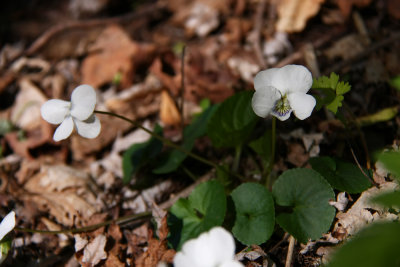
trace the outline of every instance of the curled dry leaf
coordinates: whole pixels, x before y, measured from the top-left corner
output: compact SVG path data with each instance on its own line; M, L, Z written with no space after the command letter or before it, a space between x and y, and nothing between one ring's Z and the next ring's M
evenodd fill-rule
M181 116L176 106L175 102L171 97L167 91L163 90L161 93L160 112L160 118L162 122L166 125L178 125L181 121Z
M376 204L370 202L373 197L386 192L394 191L399 187L396 183L392 182L387 182L383 184L382 183L380 188L373 187L363 192L357 201L353 205L346 213L337 213L337 222L332 232L332 236L337 236L341 239L345 238L348 235L353 235L356 233L367 224L373 221L390 220L398 220L398 215L391 213L387 210Z
M56 166L44 166L39 173L29 179L25 186L25 190L30 193L23 195L24 200L33 202L43 211L48 211L50 215L56 218L57 222L66 226L73 226L83 219L90 218L93 214L101 209L100 203L96 200L96 196L92 193L94 188L93 183L85 172L80 171L64 165Z
M278 2L278 12L279 18L276 25L276 29L277 31L290 33L295 32L300 32L305 28L307 20L317 14L320 8L320 5L326 0L283 0Z

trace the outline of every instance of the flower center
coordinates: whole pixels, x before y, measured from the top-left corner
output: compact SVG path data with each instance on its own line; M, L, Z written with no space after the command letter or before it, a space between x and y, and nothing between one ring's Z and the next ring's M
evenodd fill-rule
M285 116L291 109L291 108L288 101L286 93L285 95L280 98L282 99L277 100L273 109L273 112L280 116Z

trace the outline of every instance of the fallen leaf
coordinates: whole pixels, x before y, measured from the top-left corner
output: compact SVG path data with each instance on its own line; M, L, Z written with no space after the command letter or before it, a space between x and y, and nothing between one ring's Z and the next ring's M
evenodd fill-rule
M131 40L122 28L117 25L110 25L99 35L95 43L90 48L91 53L86 57L82 63L82 83L91 85L97 87L110 82L114 79L117 74L121 76L121 87L124 88L129 87L133 81L135 70L135 66L141 65L145 61L151 62L153 54L156 46L152 45L139 44Z
M161 228L160 229L160 234L159 239L152 237L152 232L150 229L149 232L148 249L141 255L135 260L135 266L140 267L147 267L152 266L156 267L159 262L173 263L172 262L176 252L171 249L167 249L167 238L168 232L167 219L167 215L163 219Z
M80 171L64 165L57 165L55 166L43 166L40 172L29 179L24 187L28 193L23 196L24 199L35 203L42 211L47 212L56 218L57 222L66 226L71 226L75 225L84 218L90 218L94 214L101 209L100 203L97 201L96 196L92 193L95 187L93 183L85 172Z
M321 5L325 0L282 0L277 2L277 6L279 18L276 25L276 30L279 32L285 32L289 33L298 32L302 31L305 28L307 20L317 14L319 10Z
M166 125L178 125L181 121L181 117L177 107L176 106L175 102L171 97L167 91L163 90L161 93L160 110L160 118L162 122Z
M105 252L105 248L107 240L107 238L102 234L100 234L93 240L84 248L83 257L81 261L87 264L91 264L88 266L93 266L97 264L102 260L106 259L107 257L107 253Z

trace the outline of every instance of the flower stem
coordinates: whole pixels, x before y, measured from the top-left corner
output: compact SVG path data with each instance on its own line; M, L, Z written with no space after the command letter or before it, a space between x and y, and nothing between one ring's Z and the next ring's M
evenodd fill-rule
M122 224L131 221L140 219L151 216L151 212L143 212L141 213L129 215L115 219L116 220L110 220L100 223L79 228L70 229L66 229L54 231L46 230L39 230L24 228L15 228L15 230L23 232L37 233L46 234L60 234L73 233L88 232L93 231L99 228L107 225L111 225L113 223L118 224Z
M241 155L242 149L242 145L238 145L235 149L235 156L232 168L232 171L236 173L238 171Z
M272 116L271 136L271 153L270 157L266 170L266 187L269 189L271 189L271 175L273 168L273 166L275 161L275 157L276 137L276 117Z
M141 129L162 142L167 146L171 147L205 164L218 169L218 165L210 161L187 150L156 133L144 127L138 123L121 115L116 114L111 112L104 111L100 111L94 110L95 113L108 115L116 117L126 121L130 123L136 127Z

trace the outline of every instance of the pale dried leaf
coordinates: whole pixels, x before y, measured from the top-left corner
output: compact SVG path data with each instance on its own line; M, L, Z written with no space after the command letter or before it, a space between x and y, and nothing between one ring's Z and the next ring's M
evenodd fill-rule
M11 115L11 119L14 124L23 129L27 131L40 127L41 119L40 107L47 99L38 87L33 84L30 80L26 79L22 79L19 83L20 89L15 102L12 109Z
M24 194L24 199L28 201L32 201L38 205L43 211L49 211L50 215L55 217L58 223L68 226L74 226L76 220L83 218L89 218L95 213L101 209L101 202L97 201L96 196L92 193L95 187L87 174L67 166L60 165L58 166L44 166L39 173L29 179L25 185L25 189L32 194Z
M344 211L346 208L349 201L347 197L345 192L342 192L337 195L337 201L329 201L329 204L333 206L339 211Z
M346 233L346 235L353 235L357 232L367 224L373 221L389 220L393 220L398 219L398 215L391 213L387 210L376 204L370 202L373 197L386 192L390 192L395 190L399 187L397 183L391 182L383 183L380 188L373 187L363 192L357 201L353 205L346 213L338 213L337 216L338 220L331 235L335 236L335 232ZM342 233L340 237L343 237Z
M87 238L82 238L81 235L77 234L74 235L75 243L75 252L77 252L83 249L88 243L88 242Z
M307 20L317 14L320 8L320 5L326 0L282 0L278 2L278 10L279 18L276 25L276 30L281 32L285 32L289 33L302 31L305 28Z
M94 265L98 264L101 260L103 260L107 258L107 254L104 249L106 245L107 239L103 234L100 234L85 247L82 260L83 263L88 263L94 266Z

